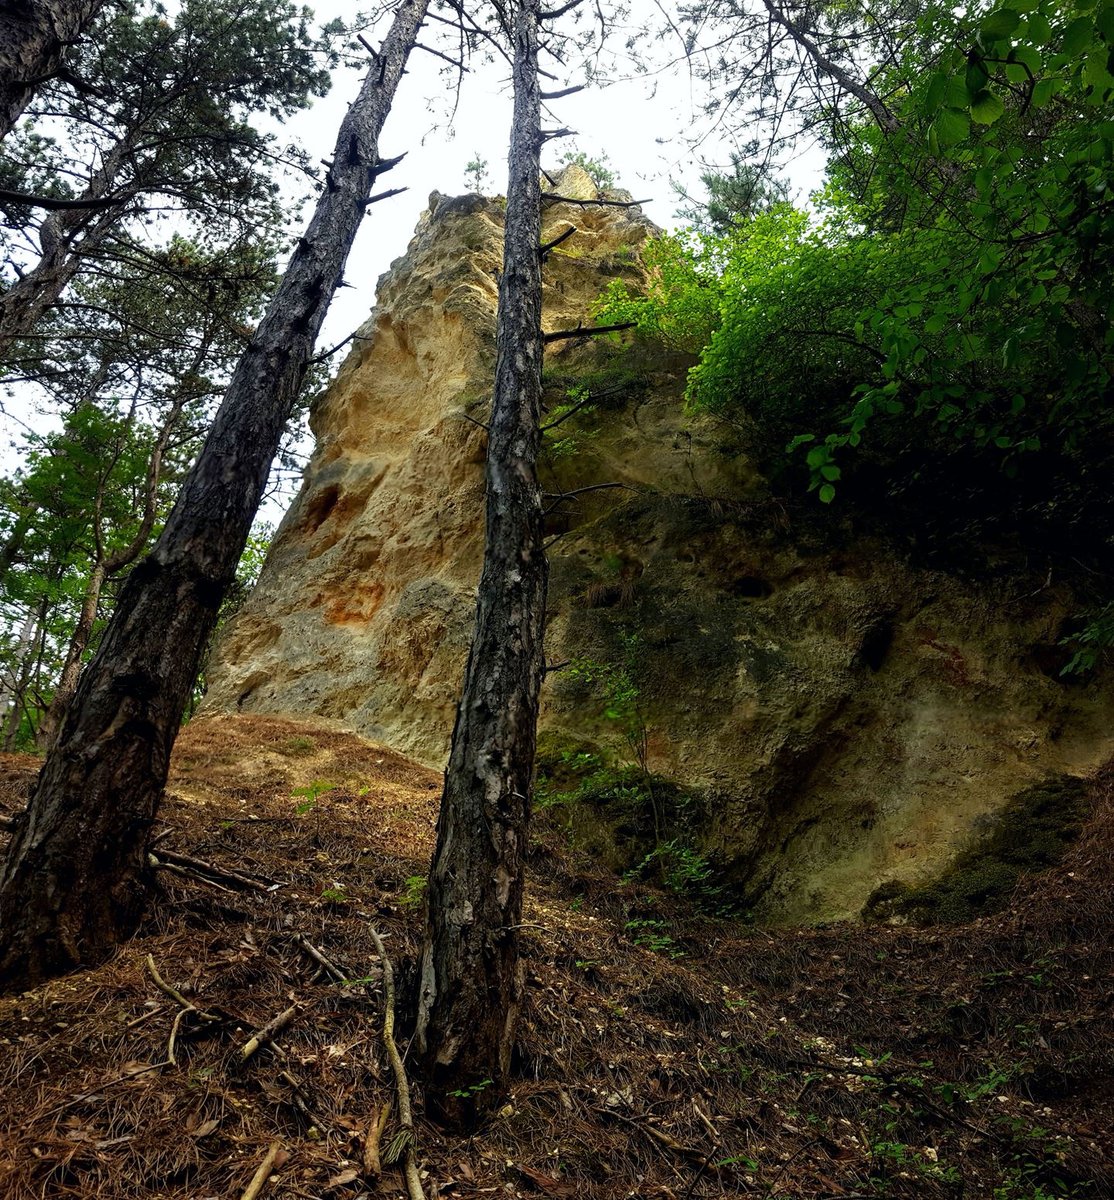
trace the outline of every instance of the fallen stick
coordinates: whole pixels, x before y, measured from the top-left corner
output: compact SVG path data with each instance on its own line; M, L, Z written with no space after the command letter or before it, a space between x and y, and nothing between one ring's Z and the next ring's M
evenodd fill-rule
M242 1195L241 1200L256 1200L261 1193L282 1151L280 1142L275 1142L271 1146L248 1186Z
M267 1024L253 1034L240 1050L240 1061L245 1062L253 1056L260 1048L273 1040L274 1036L290 1024L295 1017L300 1011L300 1006L295 1004L279 1014Z
M190 880L200 882L227 893L232 893L233 889L225 886L210 878L197 872L169 862L162 861L154 854L148 853L149 864L155 869L164 870Z
M696 1166L720 1179L731 1179L735 1177L728 1164L716 1164L710 1157L694 1147L687 1146L675 1139L670 1135L648 1124L625 1116L613 1110L595 1107L594 1111L628 1124L639 1130L654 1142Z
M160 849L156 856L162 864L169 863L243 890L252 890L266 893L271 891L275 882L266 883L240 873L232 869L219 867L211 863L167 849Z
M161 976L156 966L153 955L148 954L145 961L149 973L157 988L174 1001L184 1010L197 1013L200 1019L208 1023L215 1023L224 1019L220 1014L203 1010L194 1003L184 997L181 992L169 985Z
M371 1119L365 1139L362 1162L364 1178L370 1182L377 1182L382 1172L380 1144L391 1109L390 1103L384 1103L376 1116Z
M177 1036L182 1023L187 1015L191 1012L197 1011L194 1007L179 1009L174 1019L168 1040L166 1053L167 1061L172 1065L177 1065L177 1061L175 1049Z
M329 975L338 983L345 983L348 977L302 934L296 932L293 937L295 944L317 963Z
M417 1166L410 1091L403 1063L393 1036L395 1017L394 1008L395 998L393 969L380 936L373 927L369 930L382 966L384 986L384 1020L382 1036L395 1081L401 1130L396 1142L401 1141L405 1148L404 1171L410 1200L426 1200Z

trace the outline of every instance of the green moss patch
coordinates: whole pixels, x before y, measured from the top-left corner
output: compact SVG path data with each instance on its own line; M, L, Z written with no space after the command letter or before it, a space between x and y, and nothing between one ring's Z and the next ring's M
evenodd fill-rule
M1042 871L1058 863L1079 832L1090 805L1090 781L1066 775L1046 780L1017 794L997 817L993 827L979 843L960 854L950 868L933 883L914 887L893 881L878 886L864 906L863 915L868 921L901 918L918 925L963 923L1000 910L1007 905L1021 875Z
M669 890L695 897L715 890L712 868L687 838L684 830L692 824L694 797L676 783L631 764L616 763L608 752L591 743L545 733L540 737L536 762L535 807L542 822L566 834L571 846L627 878L655 879Z

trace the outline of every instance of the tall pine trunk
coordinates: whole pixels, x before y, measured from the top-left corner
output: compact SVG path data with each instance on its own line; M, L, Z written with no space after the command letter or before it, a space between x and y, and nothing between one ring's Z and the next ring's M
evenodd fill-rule
M508 1078L514 1030L522 996L519 941L539 691L544 669L543 638L547 580L541 499L535 468L539 441L542 355L541 321L538 36L538 0L518 0L514 12L514 115L510 146L503 274L499 294L496 373L487 462L486 540L474 635L446 773L429 888L429 921L421 968L417 1042L425 1065L428 1101L452 1124L470 1125L498 1098Z
M100 960L135 929L151 892L145 845L165 786L171 749L207 642L249 532L278 445L380 166L378 138L427 6L427 0L403 0L371 70L341 126L332 164L307 232L299 242L265 318L237 366L210 433L152 552L129 574L97 654L85 670L57 738L18 822L0 877L0 985L22 988L78 965Z
M9 133L41 84L60 73L67 48L75 42L104 5L104 0L5 0L0 6L0 139Z

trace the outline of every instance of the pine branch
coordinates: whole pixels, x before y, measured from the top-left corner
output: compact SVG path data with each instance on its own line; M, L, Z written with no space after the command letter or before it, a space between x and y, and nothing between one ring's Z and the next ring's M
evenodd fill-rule
M591 336L630 329L636 327L636 322L624 322L616 324L604 326L589 327L579 326L572 330L551 332L543 334L543 343L548 344L562 340L566 340L583 336Z

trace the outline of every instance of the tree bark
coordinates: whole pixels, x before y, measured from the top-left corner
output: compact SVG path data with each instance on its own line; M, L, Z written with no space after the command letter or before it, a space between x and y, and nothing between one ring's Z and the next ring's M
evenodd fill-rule
M73 967L101 960L137 927L152 888L145 848L165 784L171 750L204 649L248 535L281 436L305 374L319 330L381 166L378 137L426 10L427 0L403 0L358 97L342 122L332 164L312 219L257 332L237 366L203 448L151 553L130 573L96 655L84 671L57 740L33 788L27 810L20 815L0 877L0 986L26 987Z
M538 0L519 0L514 15L514 104L503 265L497 324L497 361L487 463L486 542L474 633L446 774L429 887L427 935L422 957L417 1035L427 1080L427 1103L452 1125L471 1126L499 1099L509 1076L513 1036L523 992L518 951L539 693L543 672L543 636L547 581L541 496L535 469L539 440L542 356L540 242L540 103L537 67Z
M71 635L63 668L46 712L43 716L36 734L36 739L40 748L48 750L55 740L68 704L76 690L81 668L81 662L90 641L99 606L101 593L107 574L104 560L99 560L94 563L87 580L78 619Z
M60 71L67 48L77 40L104 5L104 0L5 0L0 5L0 139L10 132L39 87Z

